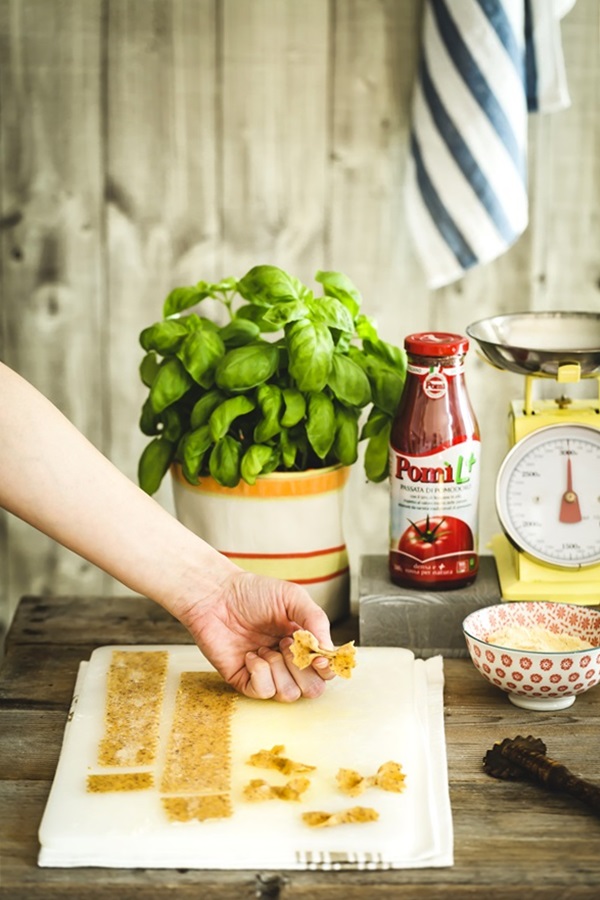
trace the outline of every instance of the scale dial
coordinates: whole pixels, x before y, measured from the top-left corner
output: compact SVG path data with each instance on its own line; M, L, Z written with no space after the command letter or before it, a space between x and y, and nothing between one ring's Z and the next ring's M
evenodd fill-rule
M562 424L543 427L521 439L506 456L498 474L496 486L496 508L502 527L510 541L520 550L537 561L558 567L571 569L594 565L600 562L600 429L579 424Z

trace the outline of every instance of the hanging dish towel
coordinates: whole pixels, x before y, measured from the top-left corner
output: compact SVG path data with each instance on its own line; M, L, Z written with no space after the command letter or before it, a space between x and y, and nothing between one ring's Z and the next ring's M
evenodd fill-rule
M559 23L576 0L425 0L421 62L414 89L410 156L407 175L406 196L408 221L431 289L452 283L472 267L491 261L507 250L526 228L528 220L527 165L527 112L552 112L569 105Z

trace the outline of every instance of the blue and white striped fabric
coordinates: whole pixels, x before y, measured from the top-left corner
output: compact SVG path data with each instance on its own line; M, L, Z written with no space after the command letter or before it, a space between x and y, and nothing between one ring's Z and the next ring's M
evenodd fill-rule
M560 19L574 4L575 0L425 0L423 30L422 56L413 96L411 150L407 174L406 195L408 222L431 289L452 283L472 267L491 261L507 250L523 232L528 222L527 159L527 115L531 111L551 112L569 105L560 31Z

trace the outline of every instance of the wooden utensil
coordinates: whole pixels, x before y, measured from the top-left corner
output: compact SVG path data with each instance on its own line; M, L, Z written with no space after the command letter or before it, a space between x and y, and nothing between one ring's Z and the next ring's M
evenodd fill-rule
M493 777L506 780L530 780L552 791L566 793L588 805L596 814L600 816L600 787L575 775L564 765L546 755L546 746L543 741L530 735L526 737L519 736L496 743L484 756L484 771Z

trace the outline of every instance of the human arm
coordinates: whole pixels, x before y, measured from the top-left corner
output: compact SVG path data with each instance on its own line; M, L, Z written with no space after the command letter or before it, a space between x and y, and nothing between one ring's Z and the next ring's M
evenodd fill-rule
M298 585L246 573L185 527L130 480L102 455L49 400L11 369L0 362L0 505L105 571L132 590L157 601L185 625L201 650L230 684L251 697L293 700L302 695L315 696L321 693L330 670L316 667L301 672L293 666L285 637L299 626L312 631L327 648L331 643L327 616Z

